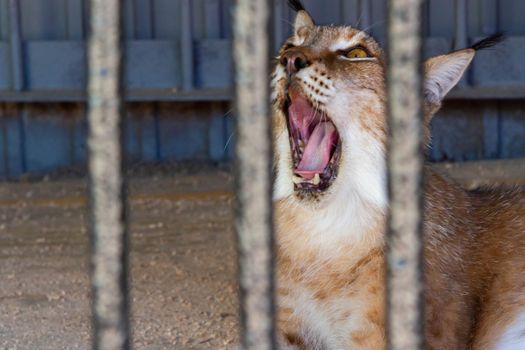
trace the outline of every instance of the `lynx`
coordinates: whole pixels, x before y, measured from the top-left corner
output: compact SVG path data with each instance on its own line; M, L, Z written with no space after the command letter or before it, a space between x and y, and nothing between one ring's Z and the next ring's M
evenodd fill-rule
M385 221L388 205L385 162L387 131L385 111L385 56L379 44L365 32L348 26L317 26L300 1L288 1L297 12L293 35L281 48L272 77L273 129L275 160L274 200L277 236L277 324L281 348L329 350L342 349L385 349ZM425 323L426 349L525 349L525 191L518 189L512 191L496 190L467 192L444 175L426 167L425 172L424 264L426 283L426 318ZM493 36L465 49L428 59L424 64L424 104L425 140L429 142L429 123L447 93L456 85L478 50L492 46L500 40L500 36Z

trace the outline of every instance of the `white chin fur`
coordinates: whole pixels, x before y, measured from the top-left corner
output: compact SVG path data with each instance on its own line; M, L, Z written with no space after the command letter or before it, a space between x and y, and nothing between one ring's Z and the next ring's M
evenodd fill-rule
M525 310L523 310L514 321L506 330L502 336L498 341L495 346L495 350L521 350L525 349Z

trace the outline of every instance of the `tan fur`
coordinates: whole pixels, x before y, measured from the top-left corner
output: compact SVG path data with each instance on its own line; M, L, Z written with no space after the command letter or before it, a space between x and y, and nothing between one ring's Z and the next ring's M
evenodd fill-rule
M385 63L381 49L375 41L363 32L347 27L316 27L305 11L300 10L295 34L281 52L298 51L305 55L311 64L289 79L279 63L272 79L274 94L273 132L275 141L277 259L278 328L282 345L297 349L381 349L385 347L385 280L384 247L385 217L387 211L384 160L387 137L384 82ZM520 312L525 312L525 191L492 190L483 192L467 192L442 175L427 168L425 190L425 225L426 325L427 349L491 349ZM325 193L307 196L291 189L292 174L286 117L283 111L288 84L297 88L319 109L329 116L339 131L343 146L338 177ZM425 68L427 81L425 116L427 123L440 106L442 98L459 79L474 55L474 50L468 49L430 59ZM342 59L332 45L347 41L367 48L375 59L361 62L352 62ZM443 71L454 75L454 79L443 79Z
M377 349L384 346L383 328L384 324L384 269L383 246L380 236L384 227L383 222L369 232L370 239L341 248L341 255L334 257L315 246L309 245L295 221L304 215L298 207L295 211L282 209L290 204L283 201L276 205L279 247L278 254L278 296L281 301L278 316L278 325L286 339L291 340L302 349L311 349L301 337L303 331L298 330L305 324L293 316L294 310L287 306L286 299L293 299L297 288L306 288L312 292L312 299L321 305L330 301L333 297L353 298L364 301L362 307L350 310L342 309L335 313L330 321L335 324L344 322L355 313L364 319L365 326L348 334L348 342L359 344L362 348Z

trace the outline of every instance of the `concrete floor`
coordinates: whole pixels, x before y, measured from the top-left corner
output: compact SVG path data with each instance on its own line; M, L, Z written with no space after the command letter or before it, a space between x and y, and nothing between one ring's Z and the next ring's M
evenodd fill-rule
M131 285L133 349L227 349L237 342L237 296L235 272L235 254L232 224L232 178L222 171L205 175L158 177L151 176L132 179L130 183L131 231ZM0 350L29 350L90 349L91 328L88 241L86 226L86 186L83 180L62 180L32 183L0 183ZM492 184L525 184L525 161L486 162L450 166L440 165L442 171L448 172L465 186L471 188Z

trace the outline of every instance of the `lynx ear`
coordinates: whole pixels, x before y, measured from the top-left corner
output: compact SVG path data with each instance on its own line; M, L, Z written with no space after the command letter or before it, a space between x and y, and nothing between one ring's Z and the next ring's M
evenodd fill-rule
M460 79L473 58L475 53L474 49L470 48L444 55L433 57L427 60L424 65L425 77L424 88L425 102L431 105L439 105L448 92L457 84Z
M313 28L315 24L312 18L306 10L300 0L289 0L288 2L289 6L297 12L297 14L294 25L294 33L296 36L300 36L304 35L303 31L307 31Z
M304 10L300 10L297 14L294 25L294 29L295 35L301 35L302 31L308 30L312 29L315 25L315 24L311 16Z

